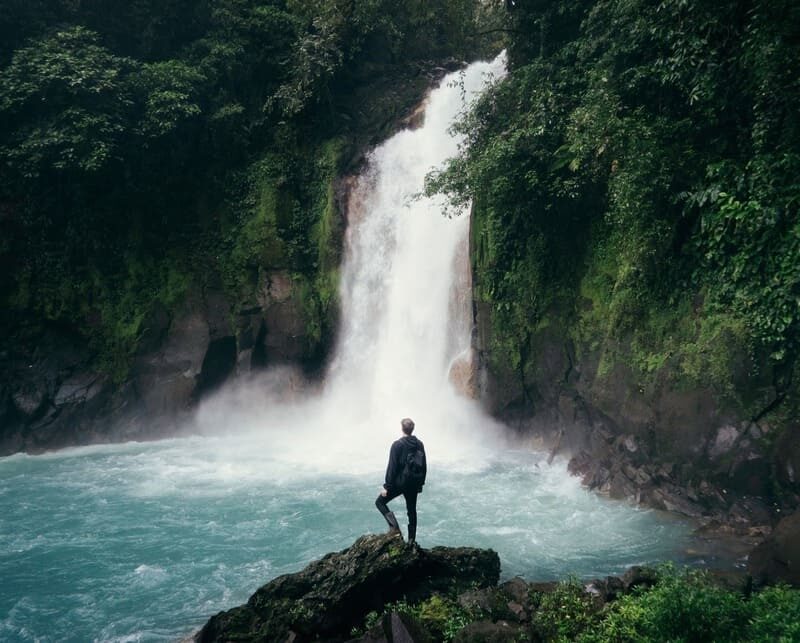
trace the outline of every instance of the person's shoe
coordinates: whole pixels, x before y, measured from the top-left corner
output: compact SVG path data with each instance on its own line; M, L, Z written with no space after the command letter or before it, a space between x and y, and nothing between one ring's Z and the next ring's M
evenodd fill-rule
M416 540L416 525L408 525L408 537L407 544L410 546L418 547Z
M402 533L400 529L399 525L392 511L384 515L386 520L389 525L389 529L387 533L390 535L399 535L402 539Z

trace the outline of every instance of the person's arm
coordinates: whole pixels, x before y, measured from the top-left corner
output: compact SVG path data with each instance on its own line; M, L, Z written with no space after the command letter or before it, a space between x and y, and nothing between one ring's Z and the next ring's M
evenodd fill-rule
M426 480L427 470L427 459L425 450L424 445L420 444L420 447L422 451L423 457L423 470L422 481L419 487L418 493L421 493Z
M397 476L400 456L400 452L403 446L396 442L391 445L389 460L387 466L385 478L384 488L387 492L391 492Z

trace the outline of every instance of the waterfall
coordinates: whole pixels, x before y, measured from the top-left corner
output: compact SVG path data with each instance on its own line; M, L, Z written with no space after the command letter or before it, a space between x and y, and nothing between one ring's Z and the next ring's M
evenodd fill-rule
M470 340L472 321L468 248L469 212L450 218L444 217L443 199L422 197L425 175L456 154L462 141L450 131L450 125L487 84L504 73L505 58L503 54L492 62L475 63L463 71L448 75L426 100L423 126L413 130L403 130L373 151L350 196L341 287L342 323L337 351L328 373L327 390L335 410L352 426L361 426L359 437L368 441L377 426L395 433L402 417L411 416L417 423L421 437L426 434L442 447L453 448L448 442L463 442L465 425L479 423L477 408L467 400L472 363ZM377 432L385 442L386 430Z
M482 467L489 451L504 446L503 429L482 412L474 398L473 362L470 336L472 328L471 279L468 246L469 220L467 209L458 216L446 218L443 197L423 197L424 177L457 153L462 140L451 132L451 125L489 83L505 74L505 54L491 62L476 62L464 70L447 75L426 99L422 127L400 131L369 154L365 167L350 191L340 292L342 325L321 394L286 398L288 375L279 368L247 385L235 385L202 404L197 415L197 431L210 435L237 434L229 449L241 449L244 442L276 454L296 472L373 472L385 466L389 444L399 436L400 419L411 416L433 464L457 463L460 468Z

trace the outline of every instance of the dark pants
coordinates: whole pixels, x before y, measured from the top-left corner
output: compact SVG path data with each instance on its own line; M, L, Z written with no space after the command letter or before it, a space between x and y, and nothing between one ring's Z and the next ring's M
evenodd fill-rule
M375 502L376 506L384 517L391 511L386 504L401 494L405 497L408 519L410 528L416 528L417 522L417 513L416 508L418 491L392 491L385 496L379 495Z

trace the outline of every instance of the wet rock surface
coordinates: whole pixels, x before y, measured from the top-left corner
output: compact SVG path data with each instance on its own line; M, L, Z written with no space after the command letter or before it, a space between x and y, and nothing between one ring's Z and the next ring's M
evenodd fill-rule
M494 586L499 579L500 563L497 554L491 550L437 547L429 550L406 545L399 536L369 535L360 538L350 547L314 562L300 572L278 577L255 592L246 604L212 617L195 638L200 643L233 640L283 641L342 640L349 638L352 628L361 624L367 614L401 598L409 601L422 600L434 594L464 591L468 588ZM388 633L414 630L413 625L391 621ZM365 640L383 640L380 636L388 636L384 624L383 633L376 631ZM386 640L421 640L398 637Z
M268 280L264 298L246 311L237 324L233 304L221 290L190 294L172 313L156 302L144 323L142 335L125 378L120 382L98 370L96 355L86 337L72 328L51 324L0 353L0 456L22 451L34 453L76 445L153 438L176 434L180 422L199 400L236 375L245 376L264 367L301 362L306 342L303 313L290 279L282 273ZM249 358L256 351L258 359Z
M782 519L768 538L755 549L749 556L748 569L755 582L759 584L785 582L800 588L800 511Z
M675 386L667 368L644 385L621 360L606 372L599 368L599 354L578 350L554 323L546 326L531 339L530 352L523 379L519 372L503 371L502 365L489 367L491 348L491 311L477 304L475 346L482 369L480 396L491 412L515 428L519 435L538 448L549 450L551 460L556 456L567 458L569 468L588 488L611 497L686 516L701 529L704 537L739 538L738 556L754 546L770 532L780 517L800 507L800 445L797 429L790 427L775 438L773 427L758 413L747 419L740 410L729 408L709 389ZM743 383L769 409L776 398L770 383L762 380Z

